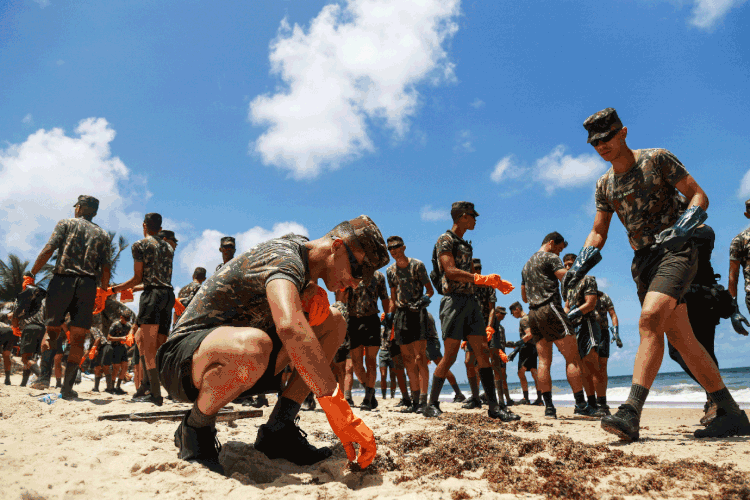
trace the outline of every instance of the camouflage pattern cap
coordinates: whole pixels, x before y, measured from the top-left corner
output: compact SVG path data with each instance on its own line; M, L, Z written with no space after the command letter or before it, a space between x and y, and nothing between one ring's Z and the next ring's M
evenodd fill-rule
M614 108L607 108L590 116L584 121L583 126L588 132L588 137L587 144L595 140L603 138L613 131L618 131L624 127Z
M226 236L221 238L221 242L220 247L231 246L231 247L235 247L235 238L230 236Z
M480 215L475 209L473 203L464 201L453 202L451 209L451 216L460 215L466 213L470 214L476 217Z
M77 203L73 206L77 205L88 208L92 209L93 211L97 211L99 206L99 200L92 196L84 195L80 195L78 198Z
M365 258L362 262L363 266L363 282L369 283L376 270L388 264L390 258L385 241L379 229L369 216L362 215L354 219L351 219L349 222L360 245L365 254Z
M170 230L161 230L157 235L160 239L170 240L176 243L179 241L177 240L174 232Z
M505 307L501 306L500 305L497 309L498 312L502 314L507 314L507 311Z

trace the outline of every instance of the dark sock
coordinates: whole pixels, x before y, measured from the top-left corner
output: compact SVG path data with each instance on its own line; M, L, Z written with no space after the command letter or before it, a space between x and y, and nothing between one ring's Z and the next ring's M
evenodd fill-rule
M498 404L498 399L496 395L496 390L494 376L494 371L490 366L485 368L479 368L479 374L484 391L490 404Z
M279 428L291 423L293 423L301 408L301 404L294 401L288 398L283 397L279 397L270 415L267 424L274 428Z
M428 395L426 393L424 394L420 394L419 403L420 406L426 405L427 403L427 399Z
M100 381L102 377L100 376L95 376L94 383L94 389L95 391L99 391L99 387ZM59 382L59 379L58 380Z
M374 398L375 394L375 389L373 388L366 387L365 390L365 401L370 401Z
M479 400L479 389L477 381L475 377L469 377L469 380L468 380L472 394L472 398Z
M20 386L22 387L26 386L27 383L30 376L31 371L28 369L24 369L22 372L22 380Z
M537 393L537 399L542 399L542 392L538 390L536 391Z
M528 391L523 391L523 395L524 399L528 400L529 399L529 395Z
M593 408L597 408L597 399L595 395L590 395L587 397L587 401L590 407L591 406Z
M381 389L382 399L386 399L386 397L387 389L381 387Z
M118 379L117 382L116 387L117 389L121 389L121 385L123 381L122 379Z
M351 400L352 398L352 392L350 391L344 391L344 396L346 400Z
M38 379L40 377L41 373L39 366L35 363L31 365L30 370Z
M439 397L445 382L445 378L440 377L433 375L432 385L429 400L429 404L435 404L439 402ZM459 395L460 389L457 392L455 387L454 390Z
M188 416L187 421L187 425L194 428L209 427L215 427L216 419L216 415L207 415L202 413L198 408L196 402L192 408Z
M62 386L62 379L60 378L56 378L56 388L61 388Z
M717 408L723 409L728 415L741 415L742 411L736 403L728 389L726 387L718 391L709 394L712 400L717 406Z
M597 407L598 406L604 407L607 406L606 396L600 396L596 398Z
M40 379L47 382L48 384L51 379L54 361L54 357L57 353L57 349L52 349L44 352L41 356L41 372Z
M585 399L583 390L580 391L575 393L574 392L574 397L576 406L582 407L586 405L586 401Z
M158 399L162 398L161 391L158 369L154 368L149 370L149 381L151 388L151 392L154 397Z
M10 377L10 373L11 375L10 371L5 371L5 376L7 381Z
M105 373L106 387L109 391L113 390L113 382L111 373Z
M630 405L634 407L640 417L642 410L649 392L649 389L646 388L637 384L633 384L629 395L625 403Z
M412 391L412 406L417 406L419 405L420 395L420 391Z
M143 387L144 391L150 391L150 387L151 388L149 379L148 370L146 369L145 362L144 358L141 358L140 364L141 364L142 379L141 386Z
M66 359L64 377L62 390L72 391L73 387L77 373L78 367L78 363L67 360Z
M541 397L544 401L545 407L554 407L552 400L551 390L547 392L545 392L541 393Z

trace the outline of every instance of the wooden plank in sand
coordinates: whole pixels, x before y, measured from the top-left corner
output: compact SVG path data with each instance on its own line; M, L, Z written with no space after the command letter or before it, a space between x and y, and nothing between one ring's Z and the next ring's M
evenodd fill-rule
M147 412L106 415L99 416L97 420L152 422L162 420L178 421L182 419L186 410L172 410L168 411ZM230 421L238 419L259 417L262 416L262 410L246 410L234 411L230 408L223 408L217 415L217 421L221 422L226 421Z

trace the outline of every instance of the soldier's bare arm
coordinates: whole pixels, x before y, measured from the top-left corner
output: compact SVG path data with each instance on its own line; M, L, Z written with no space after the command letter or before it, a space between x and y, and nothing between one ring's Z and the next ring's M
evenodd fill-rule
M619 325L619 321L614 307L613 307L608 310L608 311L612 320L612 325L616 327L620 326Z
M688 208L694 206L700 206L705 212L710 204L706 194L691 175L688 175L675 184L675 188L683 194L690 202Z
M469 272L458 269L455 264L455 260L453 256L450 252L444 252L439 255L440 264L443 270L445 275L448 279L453 281L474 283L474 274ZM472 268L473 270L473 263Z
M54 254L55 248L48 244L42 249L42 250L38 256L31 270L32 275L36 275L49 260L52 256Z
M613 212L597 211L592 230L584 243L584 247L593 246L601 250L604 246L607 240L607 239Z
M736 260L730 260L729 274L728 281L728 290L730 294L733 298L737 298L737 291L739 274L740 266L740 261Z
M527 297L525 284L521 286L521 290L522 300L526 303L528 303L528 299Z
M142 282L143 266L143 262L134 261L134 276L127 281L121 284L112 287L113 292L117 293L123 290L129 289L134 287Z

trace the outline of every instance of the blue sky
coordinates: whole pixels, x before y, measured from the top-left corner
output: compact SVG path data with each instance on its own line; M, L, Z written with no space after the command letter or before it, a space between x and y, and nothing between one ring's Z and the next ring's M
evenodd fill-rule
M473 200L481 216L470 238L486 272L496 272L519 286L521 267L550 230L562 232L577 252L592 225L594 180L608 168L586 142L582 121L591 113L612 105L628 127L631 148L664 147L675 153L710 196L709 222L718 234L713 265L726 284L729 241L747 225L742 202L750 196L748 98L750 79L750 10L743 0L683 0L503 2L461 2L454 0L325 2L312 0L233 2L11 0L0 4L0 206L5 222L0 229L0 256L13 251L33 261L57 220L70 215L76 195L86 192L103 200L97 223L137 241L144 212L159 211L179 236L173 283L187 285L194 266L216 267L220 235L236 235L241 249L290 230L317 237L342 220L367 213L387 235L402 235L408 255L428 263L435 240L450 225L448 214L452 201ZM609 366L611 375L632 373L639 308L629 269L632 254L620 222L614 220L603 260L594 273L616 304L626 349L615 350ZM718 328L717 353L723 367L746 366L750 345L724 322ZM133 263L127 251L115 280L128 279ZM553 378L564 378L561 356L556 355ZM514 338L518 321L509 317L505 327ZM498 303L506 306L521 297L517 290ZM679 369L670 361L664 361L663 372ZM437 316L437 300L429 309Z

